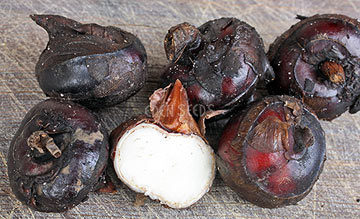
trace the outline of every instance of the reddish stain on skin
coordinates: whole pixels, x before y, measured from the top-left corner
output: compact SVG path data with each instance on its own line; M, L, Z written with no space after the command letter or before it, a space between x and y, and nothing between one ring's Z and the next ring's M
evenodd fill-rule
M238 132L238 130L240 123L238 120L241 120L239 119L231 120L227 125L227 126L235 128L227 129L228 131L223 133L219 143L220 146L218 150L219 155L232 166L235 166L236 161L233 160L238 159L239 159L240 153L231 146L232 140L234 139Z
M222 91L224 96L229 96L233 95L237 93L237 89L232 80L230 77L225 77L222 82Z
M265 182L260 184L265 185L266 189L275 194L280 195L284 194L288 194L296 190L296 185L293 179L292 180L291 172L286 164L288 162L284 156L283 151L279 152L271 153L265 153L259 152L251 147L248 147L247 152L247 157L246 162L248 170L259 178L258 180L260 181L264 180Z
M271 109L266 109L259 117L257 120L258 125L259 124L265 120L267 118L271 116L274 116L278 118L282 121L284 121L284 119L285 119L283 114ZM279 108L275 110L280 110L280 108Z
M193 84L188 87L187 88L187 94L190 101L190 104L196 103L198 101L198 97L200 96L201 89L202 89L200 85L198 84Z
M250 171L255 174L260 178L264 176L266 174L263 172L267 172L271 173L275 171L278 167L281 167L285 165L287 161L284 156L282 152L266 153L260 152L255 149L251 147L248 147L247 152L247 166Z
M249 145L246 150L246 164L248 171L258 177L261 184L265 186L269 191L277 195L288 194L296 190L296 185L294 181L291 176L291 172L286 164L288 163L288 160L284 157L285 149L283 150L271 153L266 153L260 152ZM257 120L258 124L265 120L268 116L274 116L278 118L282 121L286 120L282 112L277 112L272 109L268 109L262 113Z
M226 36L233 34L234 30L233 26L229 26L227 27L222 31L220 37L219 35L219 39L222 39Z

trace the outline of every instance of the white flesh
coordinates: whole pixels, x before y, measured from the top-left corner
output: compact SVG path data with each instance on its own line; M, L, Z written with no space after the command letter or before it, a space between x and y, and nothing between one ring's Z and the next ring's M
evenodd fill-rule
M215 175L215 162L213 150L204 141L201 137L194 135L187 135L176 133L169 133L156 125L152 124L142 123L128 131L122 136L117 145L114 161L115 170L119 178L132 189L137 192L143 193L153 199L158 199L162 203L174 208L184 208L189 206L201 198L210 188Z

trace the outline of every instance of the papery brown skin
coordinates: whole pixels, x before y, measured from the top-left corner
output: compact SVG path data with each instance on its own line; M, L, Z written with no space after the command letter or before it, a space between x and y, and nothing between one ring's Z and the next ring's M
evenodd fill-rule
M274 74L265 54L262 40L254 28L244 22L234 18L223 18L210 21L197 28L187 23L182 23L171 28L165 38L164 45L170 64L162 77L164 84L172 83L179 78L183 84L188 94L190 106L194 106L198 104L204 105L208 110L231 109L238 105L249 97L260 79L268 81L272 80Z
M196 134L202 137L199 127L190 113L189 109L188 98L185 90L180 81L181 80L176 80L174 84L170 90L170 86L163 89L161 88L157 90L151 95L150 100L150 110L152 114L152 118L156 121L155 122L172 131L185 134Z
M142 123L146 123L155 124L169 132L173 132L187 134L194 134L198 135L204 139L197 124L194 119L190 114L187 96L184 88L179 80L177 80L174 85L170 85L165 88L161 88L155 91L150 97L150 105L151 117L143 115L138 116L127 121L120 125L111 132L110 139L110 144L115 147L117 143L125 132L129 130ZM111 155L113 159L113 157L114 147Z
M49 36L49 41L45 49L40 56L35 69L35 73L40 86L46 95L52 97L69 99L83 104L89 107L99 107L115 105L127 99L141 89L144 85L147 75L147 57L145 49L139 39L135 36L116 27L110 26L101 26L93 23L89 24L83 24L61 16L53 15L31 15L31 18L48 32Z
M302 99L316 114L320 119L327 120L332 120L348 110L351 114L360 111L360 23L356 20L343 15L328 14L307 17L297 16L302 20L294 25L279 37L275 41L270 47L268 54L269 59L276 74L275 80L269 87L272 93L293 95Z
M109 154L109 147L107 131L103 128L96 115L78 104L68 101L46 100L36 105L27 113L13 139L8 152L8 172L11 189L17 198L23 203L35 210L47 212L62 212L72 208L86 199L89 192L98 189L104 180L104 171L106 167ZM53 138L54 142L61 151L61 156L57 158L53 157L49 152L45 150L41 153L28 145L27 140L30 135L39 130L43 131Z
M287 96L270 96L249 106L230 119L223 132L219 145L217 161L218 169L225 183L243 198L261 207L274 208L295 204L308 194L322 171L325 159L325 141L324 132L314 114L297 99Z

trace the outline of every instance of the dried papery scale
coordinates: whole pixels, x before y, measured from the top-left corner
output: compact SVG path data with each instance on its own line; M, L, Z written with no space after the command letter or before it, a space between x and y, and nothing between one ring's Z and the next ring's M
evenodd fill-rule
M323 15L315 15L311 17L297 17L302 20L297 23L275 40L275 41L270 47L268 54L269 59L276 75L274 82L268 87L273 93L294 95L302 99L317 115L320 119L331 120L339 116L348 110L351 113L356 113L360 108L360 25L358 21L343 15L331 14L325 14Z
M200 129L190 113L186 92L182 86L180 81L177 80L174 85L155 91L150 98L150 108L152 117L141 116L128 121L113 130L110 137L110 141L112 146L112 158L115 171L120 180L136 192L143 193L153 199L160 200L161 203L173 208L186 208L198 201L210 188L215 175L215 159L213 151L201 133Z
M181 80L187 92L191 106L202 105L208 110L231 109L243 102L249 97L259 80L262 79L268 82L272 80L274 76L273 70L270 66L265 53L262 40L254 28L246 23L234 18L223 18L215 20L209 21L197 28L188 23L182 23L171 28L168 32L165 38L164 45L167 57L171 62L162 77L165 85L178 79Z
M27 113L13 139L8 152L8 172L11 189L15 195L21 202L38 211L51 212L62 212L72 208L85 200L90 192L98 188L103 183L104 173L109 155L109 146L107 133L97 118L97 116L84 107L70 101L45 100L36 105Z
M217 164L221 176L228 185L243 198L261 207L274 208L295 204L308 194L319 177L326 159L325 150L325 141L324 132L316 116L298 99L287 96L269 96L260 101L254 103L231 118L224 130L219 144Z
M49 37L49 41L45 49L40 56L35 69L35 73L38 81L41 88L47 96L59 98L63 98L79 102L89 107L98 107L114 105L123 101L133 95L143 87L147 76L147 57L146 52L142 44L138 38L132 34L112 26L102 26L93 23L89 24L83 24L61 16L53 15L31 15L31 18L48 32Z

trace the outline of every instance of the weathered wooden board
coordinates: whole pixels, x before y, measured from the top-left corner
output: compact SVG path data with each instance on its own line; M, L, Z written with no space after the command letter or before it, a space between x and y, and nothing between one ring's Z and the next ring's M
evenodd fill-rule
M352 115L346 114L332 122L321 122L326 132L328 158L322 175L311 193L297 205L273 210L259 208L241 199L225 185L218 176L213 187L198 203L188 209L178 210L165 208L155 201L147 200L142 207L134 207L135 193L121 185L116 194L91 194L88 201L63 214L48 214L32 211L16 200L10 190L7 172L6 156L9 144L23 117L30 108L45 98L38 86L33 73L36 61L47 41L47 33L29 19L28 15L35 13L50 13L64 15L83 22L94 22L105 25L115 25L138 35L147 49L150 69L150 76L144 89L126 102L114 107L98 110L109 131L122 122L134 115L143 113L148 103L147 97L157 88L160 75L166 63L162 42L167 30L171 26L184 21L199 25L208 20L224 16L240 18L256 28L264 40L266 47L280 34L296 22L295 14L310 15L317 13L341 13L360 19L360 1L352 0L333 1L323 0L306 1L246 0L241 1L201 0L194 1L186 0L169 1L153 0L124 1L114 0L101 1L91 0L76 1L59 0L55 1L45 0L0 0L0 217L11 218L77 218L100 217L145 218L183 217L206 218L231 218L235 217L248 218L360 218L360 114Z

